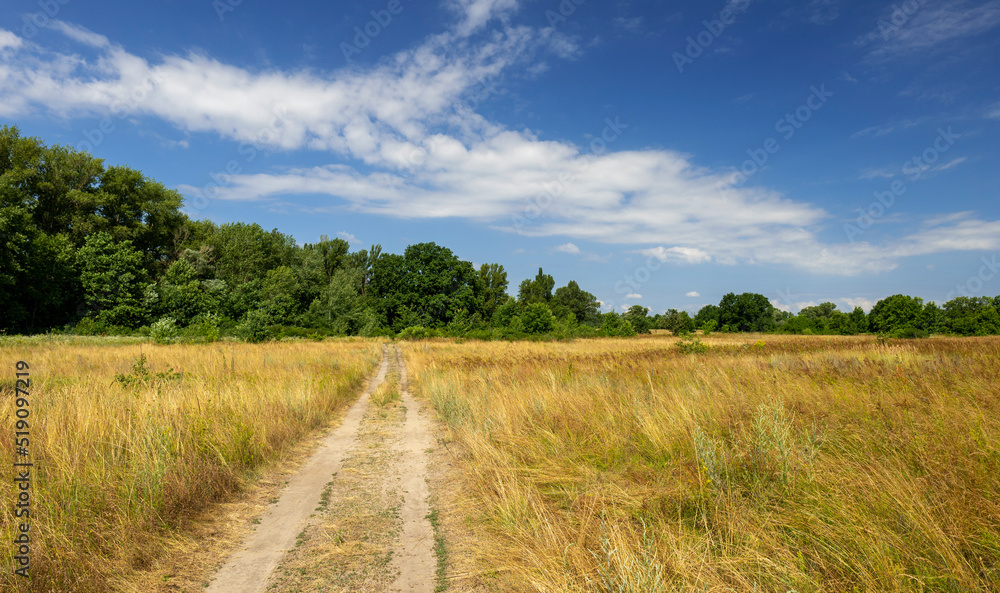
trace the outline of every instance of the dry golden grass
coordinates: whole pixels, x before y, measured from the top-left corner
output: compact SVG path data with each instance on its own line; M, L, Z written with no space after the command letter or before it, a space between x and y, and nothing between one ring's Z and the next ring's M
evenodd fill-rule
M131 340L76 340L37 338L0 341L0 352L8 370L0 378L0 417L14 419L14 361L28 361L32 380L30 459L34 462L31 516L31 580L25 580L5 570L0 577L0 590L61 591L109 591L133 571L146 568L162 550L162 537L182 527L194 512L239 490L263 465L280 459L294 444L327 422L357 395L360 384L379 359L381 344L371 341L286 342L263 345L220 343L204 345L143 345ZM16 494L11 479L0 480L0 542L0 563L12 568L15 521L12 506ZM12 420L0 439L0 459L15 459ZM143 380L115 381L116 375L143 377L133 368L142 350L150 374ZM171 368L181 376L166 373Z
M704 340L713 348L704 355L681 355L675 338L538 343L420 342L403 346L414 391L434 406L462 447L465 494L491 537L479 544L495 585L505 590L642 592L675 591L983 591L1000 589L1000 338L935 339L881 343L870 337L798 337L717 335Z

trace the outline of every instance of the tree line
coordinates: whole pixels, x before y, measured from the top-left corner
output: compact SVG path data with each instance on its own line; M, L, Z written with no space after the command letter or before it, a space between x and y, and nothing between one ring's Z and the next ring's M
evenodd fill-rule
M383 253L379 244L355 251L342 239L323 236L318 242L298 246L291 236L253 224L191 220L181 211L182 195L126 166L110 166L86 153L21 136L17 127L0 127L0 333L139 333L166 340L179 337L208 340L231 334L256 342L270 337L342 335L465 336L486 339L509 339L539 335L556 337L629 336L659 328L679 333L701 331L845 334L872 332L912 337L934 333L976 335L1000 333L1000 298L959 297L940 306L900 294L881 301L867 314L859 308L844 314L831 303L805 308L796 315L776 310L764 296L751 293L725 295L718 305L705 306L694 316L673 309L650 317L648 308L637 305L622 314L600 312L600 301L573 281L557 288L553 278L542 270L519 284L516 297L508 294L508 274L499 262L476 267L435 242L411 245L401 254Z

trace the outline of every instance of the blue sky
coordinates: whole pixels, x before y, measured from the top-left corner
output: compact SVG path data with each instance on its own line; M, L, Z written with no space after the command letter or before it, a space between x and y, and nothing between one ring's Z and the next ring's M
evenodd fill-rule
M238 0L117 1L40 0L8 2L0 20L0 122L15 124L27 135L87 150L109 164L126 164L182 192L191 218L255 222L312 243L322 234L347 238L355 250L376 242L398 254L410 243L436 241L474 263L501 262L515 287L542 267L561 285L575 279L610 308L642 303L656 313L672 307L694 311L728 292L758 291L786 310L830 300L847 310L899 292L941 302L958 295L1000 295L1000 2L929 0L886 2L743 0L700 2L561 0L376 0L352 3Z

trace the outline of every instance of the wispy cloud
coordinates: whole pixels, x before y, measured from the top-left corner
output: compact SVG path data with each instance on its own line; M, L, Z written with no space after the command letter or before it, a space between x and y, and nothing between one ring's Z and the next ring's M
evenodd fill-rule
M691 155L668 150L626 150L593 154L569 141L542 140L529 130L512 130L484 117L462 99L480 83L531 67L534 54L552 43L552 30L503 25L489 35L472 34L494 19L501 21L517 6L513 0L455 0L462 15L456 28L436 35L369 68L353 67L322 74L311 71L251 71L196 53L165 56L151 63L98 35L67 24L58 30L87 47L97 59L50 51L0 30L0 116L43 115L56 117L107 116L115 102L151 77L158 82L129 114L163 119L182 132L207 132L239 142L282 150L306 150L329 155L329 164L233 175L217 199L293 203L293 195L319 195L356 211L398 218L466 218L515 233L512 216L559 178L572 178L539 219L519 231L525 235L622 245L663 262L689 265L749 263L781 265L823 274L876 273L894 268L901 257L959 249L978 249L997 242L996 222L963 219L879 246L861 242L828 244L818 238L832 217L821 208L765 189L739 186L736 174L698 166ZM974 233L978 240L947 241L948 232ZM202 192L191 183L179 187L189 198ZM598 262L608 258L580 251L572 254ZM938 166L942 170L962 162L958 159Z
M897 4L893 4L880 19L872 31L857 41L858 45L872 47L867 59L874 61L885 61L918 53L943 49L950 42L958 40L966 42L975 36L989 31L1000 24L1000 0L991 0L977 5L965 0L957 0L941 5L924 4L911 14L905 13Z

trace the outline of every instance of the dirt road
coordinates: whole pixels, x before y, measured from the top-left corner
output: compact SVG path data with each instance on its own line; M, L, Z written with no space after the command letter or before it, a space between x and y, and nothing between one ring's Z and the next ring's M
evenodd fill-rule
M407 391L405 365L395 345L384 348L382 365L359 400L349 409L343 421L293 477L272 506L264 513L255 531L216 574L206 590L211 593L243 593L309 591L319 590L433 592L435 587L434 532L428 517L427 452L433 445L428 418Z

